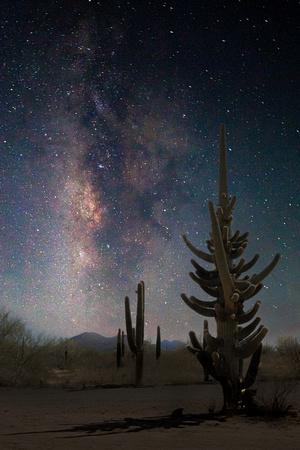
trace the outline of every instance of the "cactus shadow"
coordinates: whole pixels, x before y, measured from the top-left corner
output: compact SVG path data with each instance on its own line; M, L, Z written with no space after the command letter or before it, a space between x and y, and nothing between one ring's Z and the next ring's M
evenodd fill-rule
M125 433L135 433L150 430L163 429L184 428L193 426L197 426L207 421L226 422L226 416L220 413L194 414L183 414L181 409L173 411L172 415L140 418L136 418L126 417L120 420L114 420L71 426L67 428L61 429L28 432L10 433L10 435L48 434L53 433L57 434L64 433L71 433L63 438L67 439L72 438L78 438L90 436L99 437L107 435Z
M134 418L128 417L118 421L106 421L102 423L97 423L74 427L72 431L84 433L90 435L94 433L99 433L103 435L121 433L134 433L147 430L162 429L183 428L193 426L197 426L206 421L211 421L226 422L226 416L219 414L183 414L179 412L177 416L176 411L173 417L172 415L166 416L161 416L141 418Z

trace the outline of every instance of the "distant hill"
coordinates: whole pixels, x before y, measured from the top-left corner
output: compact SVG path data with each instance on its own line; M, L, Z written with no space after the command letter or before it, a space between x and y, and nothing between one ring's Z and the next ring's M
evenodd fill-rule
M161 343L161 348L163 349L172 350L176 350L176 349L181 347L185 347L186 344L184 342L177 340L170 341L166 340L163 340Z
M94 332L85 332L75 336L69 339L77 343L84 348L92 349L103 352L110 352L115 350L117 346L117 336L112 337L108 338ZM162 350L174 350L185 345L184 343L178 340L169 341L164 339L161 343ZM152 344L151 348L155 348L155 344ZM125 345L127 342L125 339Z
M114 351L117 346L117 336L111 337L112 338L107 338L97 333L93 332L85 332L75 336L69 339L77 343L81 346L85 348L91 349L103 352L107 352Z

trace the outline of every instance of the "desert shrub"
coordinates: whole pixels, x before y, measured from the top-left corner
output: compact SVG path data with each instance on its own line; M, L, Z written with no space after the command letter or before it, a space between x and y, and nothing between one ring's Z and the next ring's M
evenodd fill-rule
M143 380L144 384L164 385L189 384L196 384L203 381L203 370L200 364L187 350L184 345L174 350L163 351L159 360L156 360L155 351L150 352L145 357L144 363L145 367Z
M271 417L280 417L285 415L290 407L289 403L289 399L290 395L296 387L297 383L296 379L290 378L278 377L274 377L264 386L264 390L261 396L267 412Z
M29 330L21 319L12 316L3 308L0 312L0 384L5 386L30 385L39 384L41 378L47 377L49 358L56 339L45 336L41 334L36 336Z
M264 355L268 355L272 354L277 350L272 345L265 343L267 344L263 344L262 350L262 354Z
M20 318L16 317L12 317L10 312L5 309L6 308L1 308L0 311L0 351L2 346L7 338L16 337L24 332L25 328L25 325Z
M290 363L295 375L300 378L300 340L294 337L288 336L286 337L278 337L276 345L276 349L279 353L281 355L287 359Z
M47 363L49 355L50 355L54 341L53 339L43 335L33 336L29 330L26 330L22 337L22 341L18 341L14 343L13 351L11 356L10 367L10 382L12 386L17 386L18 384L27 385L38 385L41 378L46 378L49 370Z

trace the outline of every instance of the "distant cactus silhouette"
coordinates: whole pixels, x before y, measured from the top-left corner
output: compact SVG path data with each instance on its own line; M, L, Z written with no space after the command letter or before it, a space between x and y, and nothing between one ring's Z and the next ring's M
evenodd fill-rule
M145 286L142 280L137 287L137 305L136 324L136 328L132 327L132 323L129 297L125 297L125 315L126 323L127 341L130 349L135 356L136 360L136 385L140 385L142 383L143 369L144 345L144 322L145 300Z
M157 330L156 347L156 359L157 361L160 357L161 353L161 337L160 328L161 327L157 326Z
M121 335L121 330L119 327L117 337L117 352L116 356L117 368L120 368L121 366L122 352Z
M262 281L273 269L281 257L277 253L271 263L259 273L251 276L243 274L254 266L259 257L258 253L247 264L243 257L237 263L233 262L242 256L247 246L249 232L240 235L240 229L232 233L233 212L237 196L229 197L228 184L225 125L221 124L219 178L219 203L216 210L211 200L208 205L212 229L210 237L206 242L209 253L204 252L196 248L189 240L187 236L183 236L186 245L196 256L206 262L214 264L214 269L208 270L200 266L195 260L191 260L196 273L190 273L191 278L208 294L215 299L210 301L205 301L182 294L182 298L189 307L198 313L206 317L214 317L217 325L217 337L213 337L208 331L208 321L204 322L204 336L206 347L201 345L194 332L190 332L191 345L187 348L197 356L205 371L221 383L224 396L224 408L236 408L241 401L241 391L250 387L255 379L260 359L262 346L261 342L268 330L263 324L256 328L262 318L258 317L246 327L242 326L254 317L260 306L260 301L256 302L252 308L245 312L244 303L258 293L263 287ZM251 356L251 361L245 378L241 379L242 361Z
M129 297L125 296L125 314L127 338L128 345L135 358L136 366L135 378L136 385L142 385L144 355L144 346L145 302L145 284L142 280L137 287L137 302L136 325L135 329L132 325L132 322ZM157 327L156 350L156 359L160 358L161 350L161 341L160 326ZM123 357L124 355L124 332L122 335L122 339Z

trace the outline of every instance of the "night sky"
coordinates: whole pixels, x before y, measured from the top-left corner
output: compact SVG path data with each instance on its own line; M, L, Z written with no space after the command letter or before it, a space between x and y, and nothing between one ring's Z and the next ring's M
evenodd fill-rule
M193 255L183 242L182 235L186 233L193 244L204 251L210 228L207 200L217 203L219 130L221 123L226 123L230 195L237 195L233 227L250 233L248 246L244 255L247 262L258 252L261 257L249 274L261 271L279 251L282 256L274 271L265 279L265 288L245 305L247 311L257 299L262 302L259 314L270 331L263 342L272 343L280 335L299 336L300 315L299 280L299 99L299 5L297 1L197 0L165 1L27 0L2 0L0 16L0 78L0 221L0 305L21 317L34 332L70 337L85 331L94 331L106 336L115 336L119 327L125 329L124 298L128 294L135 312L137 283L144 279L146 287L146 336L154 340L157 325L161 326L162 339L187 339L190 329L202 334L204 318L188 308L180 297L181 292L207 300L211 300L189 277Z

